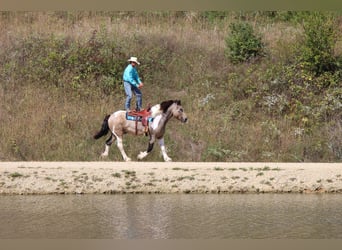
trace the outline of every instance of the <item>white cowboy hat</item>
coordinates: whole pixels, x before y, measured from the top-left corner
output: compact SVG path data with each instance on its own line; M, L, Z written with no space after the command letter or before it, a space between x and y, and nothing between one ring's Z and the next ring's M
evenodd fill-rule
M128 59L128 62L134 62L138 64L139 66L140 64L140 62L138 62L137 57L130 57L132 58Z

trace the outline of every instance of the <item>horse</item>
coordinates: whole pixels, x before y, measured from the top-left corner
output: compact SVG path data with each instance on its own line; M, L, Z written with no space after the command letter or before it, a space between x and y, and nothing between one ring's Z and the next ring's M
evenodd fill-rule
M127 119L127 111L121 110L117 111L110 115L106 115L103 121L102 126L100 131L94 135L94 139L98 139L103 136L107 135L110 130L110 136L105 143L105 149L101 156L104 157L108 157L109 149L116 138L118 148L122 156L124 161L131 161L131 158L128 157L123 147L123 134L143 135L145 134L149 135L149 140L147 150L137 155L138 160L142 160L152 151L155 141L158 140L164 161L173 161L167 154L164 143L164 136L167 122L173 117L182 122L182 123L186 123L188 119L186 113L185 113L180 100L168 100L155 105L150 108L150 121L146 127L140 122Z

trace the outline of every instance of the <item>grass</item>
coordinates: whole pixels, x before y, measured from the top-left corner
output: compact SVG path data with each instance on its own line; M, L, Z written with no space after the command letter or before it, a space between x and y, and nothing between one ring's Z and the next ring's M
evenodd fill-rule
M143 91L143 105L159 103L169 99L181 99L183 106L189 117L189 123L184 126L175 121L168 123L165 140L171 158L175 161L280 161L286 162L305 161L331 162L342 161L341 109L339 100L341 76L311 77L287 66L295 56L294 47L301 39L302 29L300 24L267 18L267 13L228 13L224 19L210 19L204 12L194 12L189 16L189 12L144 13L136 12L57 12L0 12L0 97L1 101L0 159L10 161L20 160L29 161L97 161L104 147L104 139L96 141L91 137L99 129L105 115L123 108L124 94L121 77L127 58L134 55L140 59L139 73L145 84ZM251 22L267 43L268 55L260 60L237 64L231 63L224 55L225 39L229 33L229 24L243 17ZM124 136L124 146L127 153L133 159L143 149L147 147L147 137ZM113 143L108 160L121 161L121 155ZM159 147L155 147L147 160L160 162ZM311 82L326 83L320 90L311 89ZM337 44L336 52L341 51L342 42ZM302 81L309 89L300 89Z
M93 182L102 182L104 179L100 177L95 176L91 176L93 177L91 178Z
M116 178L121 178L121 174L119 173L115 173L111 175Z
M178 177L177 180L177 181L190 180L191 181L196 179L192 176L180 176L182 177Z
M186 168L182 168L176 167L171 169L174 170L178 170L185 171L185 172L190 170Z
M46 177L43 179L50 181L56 182L57 180L51 177ZM77 178L73 179L76 181L79 179Z
M17 172L15 172L8 175L8 176L14 179L15 178L25 177L24 176L24 175Z
M123 170L121 171L124 172L125 176L125 178L134 177L132 178L136 177L136 172L135 171Z

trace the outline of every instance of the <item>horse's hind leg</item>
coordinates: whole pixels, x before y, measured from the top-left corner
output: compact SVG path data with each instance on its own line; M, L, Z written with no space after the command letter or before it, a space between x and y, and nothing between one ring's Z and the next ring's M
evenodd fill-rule
M127 155L124 150L123 146L122 137L116 136L117 140L117 146L120 151L122 156L125 162L126 161L131 161L131 160Z
M107 157L109 152L109 149L115 139L115 138L112 133L111 136L106 140L105 149L103 153L100 155L103 157Z

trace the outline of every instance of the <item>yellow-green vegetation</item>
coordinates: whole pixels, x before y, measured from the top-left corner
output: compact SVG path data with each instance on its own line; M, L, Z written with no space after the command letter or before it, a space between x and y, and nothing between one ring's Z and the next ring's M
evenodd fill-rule
M92 137L99 128L105 115L124 108L125 97L122 82L122 73L130 56L137 56L140 62L139 73L145 84L143 91L143 105L154 104L170 99L180 99L189 117L189 123L185 125L175 122L168 124L165 142L173 161L292 161L342 162L342 122L341 13L329 12L297 12L285 11L231 12L195 12L191 11L173 12L57 12L0 12L0 161L97 161L104 146L104 140L95 141ZM126 136L124 142L126 151L132 158L147 147L148 138ZM161 161L159 149L155 148L148 161ZM114 148L108 160L122 160L118 149ZM133 172L122 175L134 177Z
M12 178L23 177L23 175L17 172L15 172L8 175L8 176Z

